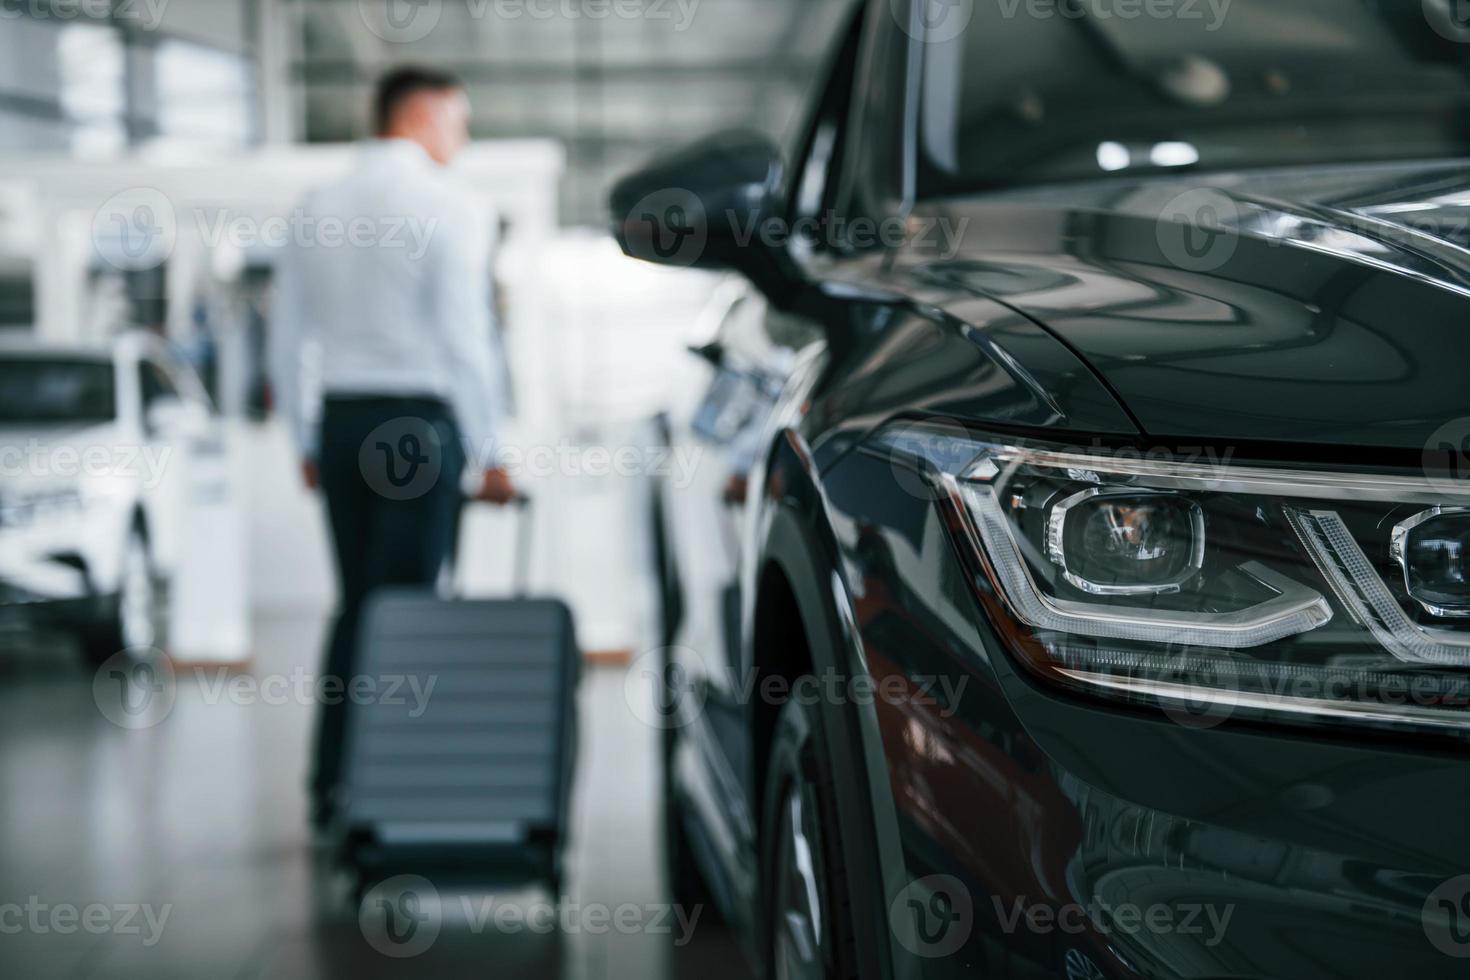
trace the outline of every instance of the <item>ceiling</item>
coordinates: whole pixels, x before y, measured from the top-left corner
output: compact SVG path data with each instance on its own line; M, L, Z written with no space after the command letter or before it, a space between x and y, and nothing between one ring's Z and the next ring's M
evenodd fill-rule
M602 225L604 191L612 178L654 154L723 127L751 126L782 136L803 104L850 0L295 0L286 6L292 43L290 75L309 141L349 140L365 135L373 80L389 66L417 62L451 70L466 81L475 112L473 125L475 138L550 137L565 145L568 161L561 216L564 223Z

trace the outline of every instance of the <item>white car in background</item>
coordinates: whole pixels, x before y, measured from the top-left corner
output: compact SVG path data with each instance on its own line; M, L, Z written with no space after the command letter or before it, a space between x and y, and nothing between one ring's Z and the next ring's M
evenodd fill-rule
M97 663L124 649L145 657L162 645L170 573L176 566L192 445L206 438L212 427L209 401L195 374L172 357L161 340L150 334L129 331L98 348L52 345L26 337L0 340L0 624L30 628L60 628L79 637L87 657Z

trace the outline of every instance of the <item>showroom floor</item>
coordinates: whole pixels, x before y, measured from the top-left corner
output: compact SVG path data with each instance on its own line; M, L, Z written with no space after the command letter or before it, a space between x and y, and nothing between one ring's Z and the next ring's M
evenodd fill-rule
M389 959L370 947L346 891L306 829L303 783L312 708L298 699L223 687L229 673L180 671L175 704L163 722L145 730L127 731L104 718L93 695L91 674L51 643L10 641L0 644L0 960L7 975L34 977L348 977L405 975L600 978L699 976L703 980L743 976L741 955L707 909L680 946L677 920L653 907L664 900L657 864L655 735L628 707L621 668L589 670L582 690L582 749L567 897L556 909L558 931L533 931L524 924L549 922L548 896L533 890L511 896L443 895L443 925L436 942L413 960ZM256 655L246 677L289 676L298 665L312 670L321 629L320 616L302 616L255 622ZM629 905L625 927L609 927L602 916Z

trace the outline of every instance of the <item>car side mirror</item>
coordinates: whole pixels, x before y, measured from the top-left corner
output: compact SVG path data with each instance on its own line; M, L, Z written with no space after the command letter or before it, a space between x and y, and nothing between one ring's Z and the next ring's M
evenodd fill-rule
M744 131L732 131L705 138L617 181L610 194L611 228L621 248L629 256L663 265L734 270L748 277L776 306L787 306L803 281L786 248L787 236L780 200L785 171L779 151L766 136Z
M701 345L689 345L686 349L692 354L700 358L717 369L723 366L725 360L726 352L724 344L717 340Z

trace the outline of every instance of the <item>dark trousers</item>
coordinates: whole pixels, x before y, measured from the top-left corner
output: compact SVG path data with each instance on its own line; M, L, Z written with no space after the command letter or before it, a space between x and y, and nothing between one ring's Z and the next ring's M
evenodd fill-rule
M452 554L461 499L460 479L465 462L458 429L446 404L430 398L327 397L322 416L319 469L328 511L340 590L340 603L325 657L323 676L335 680L334 695L349 690L358 657L360 620L366 599L381 586L432 586ZM312 792L317 808L328 807L339 780L349 705L345 697L324 697L318 720Z

